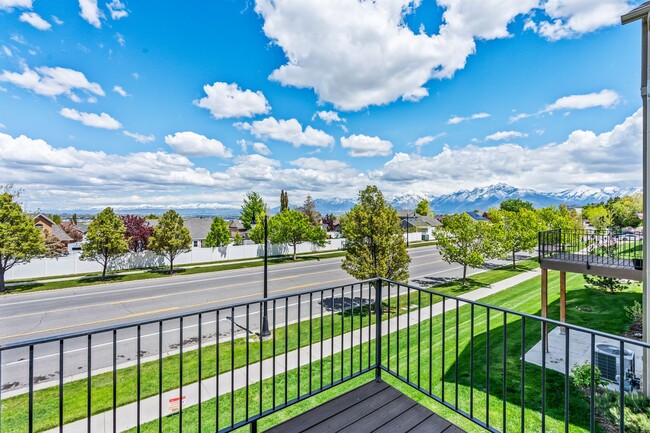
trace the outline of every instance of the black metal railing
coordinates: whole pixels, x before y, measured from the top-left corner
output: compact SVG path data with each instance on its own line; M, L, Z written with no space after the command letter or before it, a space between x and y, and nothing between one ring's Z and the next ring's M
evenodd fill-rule
M616 231L603 231L579 229L557 229L539 232L539 259L548 259L633 268L639 269L642 265L642 253L643 238L639 234Z
M425 394L450 410L493 432L520 431L568 431L570 426L596 432L596 416L606 406L622 415L614 421L623 433L627 416L639 403L634 400L645 343L387 280L376 279L348 285L276 297L97 330L0 346L0 433L127 431L170 431L227 432L248 425L256 432L258 420L339 384L367 374L409 385L407 389ZM585 361L586 386L578 387L566 372ZM265 340L258 335L266 302L272 337ZM607 385L598 386L599 371L608 380ZM548 335L539 333L544 328L552 330Z

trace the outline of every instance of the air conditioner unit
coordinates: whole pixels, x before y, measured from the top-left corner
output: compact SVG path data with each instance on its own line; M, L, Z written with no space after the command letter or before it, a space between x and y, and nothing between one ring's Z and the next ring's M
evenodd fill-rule
M619 347L609 344L604 343L596 344L595 353L595 364L600 370L602 378L609 381L618 383L620 374L620 365L621 359ZM628 370L635 371L635 353L626 349L623 356L624 368L624 373Z

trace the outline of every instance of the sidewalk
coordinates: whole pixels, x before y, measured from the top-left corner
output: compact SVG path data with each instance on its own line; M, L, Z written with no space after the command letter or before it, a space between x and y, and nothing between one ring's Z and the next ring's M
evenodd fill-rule
M216 397L218 388L218 395L224 395L272 377L274 372L281 374L368 342L374 340L374 323L369 331L366 327L289 352L263 361L228 372L219 375L217 389L217 377L212 377L183 387L183 394L186 398L183 409L199 404L198 390L201 385L201 402L205 402ZM140 424L156 420L159 416L159 396L157 395L120 407L116 409L117 431L124 431L137 426L138 407L140 411ZM382 336L389 335L389 330L393 333L418 323L418 318L423 321L442 314L442 302L382 322ZM507 289L539 275L540 271L536 269L459 296L461 298L475 301ZM91 417L92 433L108 433L113 431L113 411L107 411ZM162 417L172 414L167 403L170 399L180 397L180 389L174 389L162 394L163 407ZM86 433L87 418L65 425L65 433ZM448 302L444 312L453 311L456 307L456 303ZM59 431L59 427L46 431L46 433L55 433ZM457 306L466 305L462 301Z

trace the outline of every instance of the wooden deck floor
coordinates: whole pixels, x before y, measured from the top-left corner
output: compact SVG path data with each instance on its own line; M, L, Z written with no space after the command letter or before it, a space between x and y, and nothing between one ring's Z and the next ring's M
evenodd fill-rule
M373 381L293 418L266 431L275 433L324 432L367 433L373 432L390 433L466 433L384 382L377 382Z
M540 266L546 269L577 273L642 281L642 271L634 268L632 260L628 259L611 259L603 257L594 257L584 254L562 253L556 253L540 258Z

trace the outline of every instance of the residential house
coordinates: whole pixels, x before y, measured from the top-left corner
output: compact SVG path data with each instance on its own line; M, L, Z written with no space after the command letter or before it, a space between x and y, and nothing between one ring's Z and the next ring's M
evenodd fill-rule
M466 213L476 221L483 221L487 222L488 220L483 212L475 211L473 212L468 212Z
M233 219L230 223L228 229L229 229L231 238L234 238L238 233L243 239L247 232L242 221L239 219Z
M213 219L206 217L191 217L184 220L184 226L189 230L192 241L192 248L202 248L206 247L205 242L211 226Z
M43 232L44 237L51 236L55 238L61 242L66 245L66 247L70 248L70 245L74 243L74 239L69 236L60 225L51 220L50 218L42 214L38 214L34 219L34 225Z

